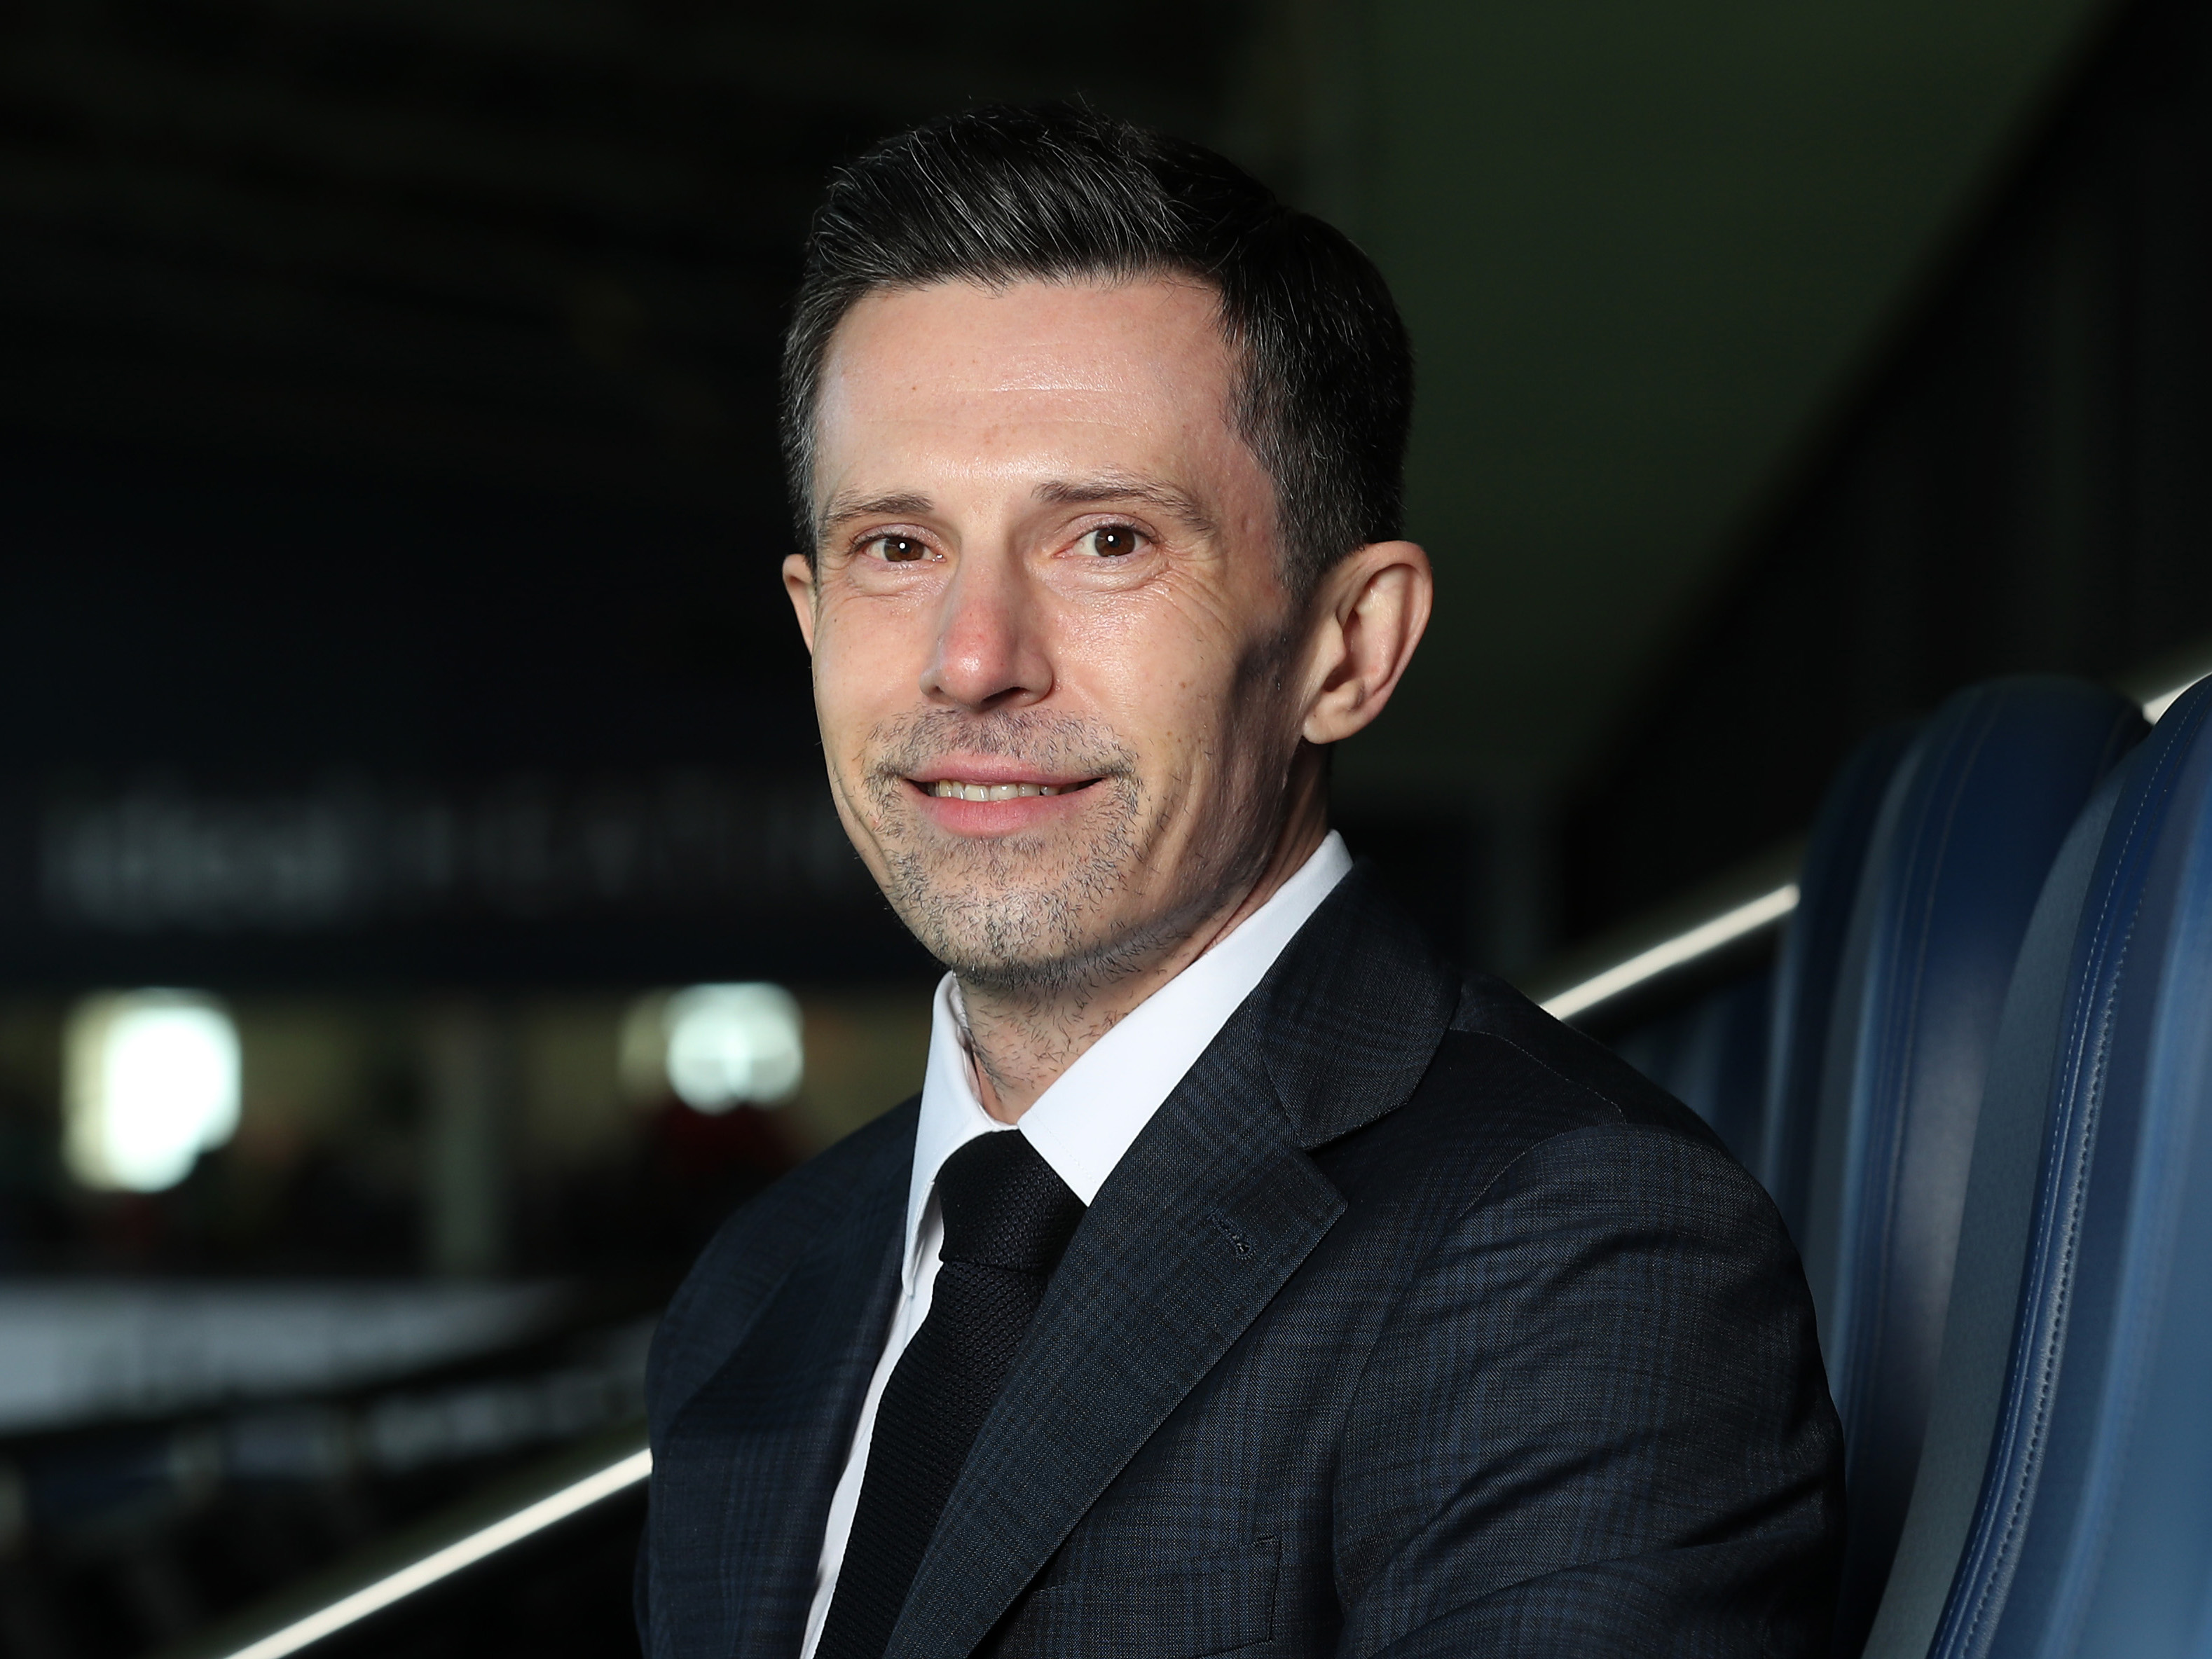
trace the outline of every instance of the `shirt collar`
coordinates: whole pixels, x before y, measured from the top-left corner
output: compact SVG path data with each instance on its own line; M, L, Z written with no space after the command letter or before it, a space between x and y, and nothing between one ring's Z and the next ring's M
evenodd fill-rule
M1261 907L1094 1042L1024 1113L1017 1127L1087 1206L1161 1104L1261 981L1285 947L1352 866L1340 835L1332 831L1312 855ZM937 988L909 1192L902 1273L908 1290L914 1286L922 1227L939 1170L951 1154L976 1136L1008 1127L990 1117L978 1097L957 981L947 973Z

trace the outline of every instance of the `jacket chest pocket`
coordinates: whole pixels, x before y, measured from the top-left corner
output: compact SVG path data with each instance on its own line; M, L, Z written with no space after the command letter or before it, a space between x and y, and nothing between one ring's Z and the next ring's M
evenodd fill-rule
M1166 1565L1125 1573L1103 1572L1047 1586L1032 1594L1010 1620L993 1650L1001 1659L1201 1659L1267 1642L1273 1632L1279 1550L1278 1540L1267 1539Z

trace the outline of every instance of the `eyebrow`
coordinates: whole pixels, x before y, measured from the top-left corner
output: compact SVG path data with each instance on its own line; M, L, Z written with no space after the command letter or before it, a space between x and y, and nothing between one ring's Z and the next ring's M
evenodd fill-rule
M1039 485L1034 493L1039 501L1054 505L1096 505L1120 501L1140 501L1180 520L1186 527L1201 535L1212 535L1217 528L1212 519L1189 494L1168 484L1129 475L1107 473L1085 479L1048 482Z
M824 540L839 526L857 519L872 516L922 517L932 512L934 504L928 496L916 492L894 492L870 496L845 492L833 497L824 506L816 522L817 541Z
M1048 481L1036 486L1033 495L1042 503L1061 506L1100 505L1120 501L1140 501L1175 518L1194 532L1210 536L1216 532L1215 521L1188 493L1165 483L1127 474L1108 473L1085 478ZM931 497L915 491L896 491L871 496L847 491L831 498L817 520L817 540L826 541L838 527L856 520L878 516L921 517L934 511Z

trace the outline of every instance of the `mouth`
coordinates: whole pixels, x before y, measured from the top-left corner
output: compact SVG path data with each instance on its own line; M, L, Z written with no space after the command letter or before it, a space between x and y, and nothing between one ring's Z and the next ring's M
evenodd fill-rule
M1026 798L1049 797L1074 793L1091 787L1098 780L1087 779L1070 783L999 782L942 778L930 781L909 780L926 794L935 799L965 800L970 802L993 802Z
M953 834L992 836L1042 826L1079 809L1075 799L1103 781L1105 774L1083 775L1048 770L1012 757L970 755L945 757L902 779L929 817Z

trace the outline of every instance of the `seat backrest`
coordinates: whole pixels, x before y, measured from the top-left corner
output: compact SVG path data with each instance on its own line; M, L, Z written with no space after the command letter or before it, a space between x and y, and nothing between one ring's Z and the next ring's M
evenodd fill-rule
M2075 940L2039 1184L2004 1390L1974 1521L1932 1650L1941 1659L2072 1659L2073 1655L2178 1659L2212 1650L2212 684L2202 684L2174 704L2126 769Z
M1836 775L1823 799L1801 870L1799 902L1785 925L1775 966L1758 1157L1751 1166L1775 1200L1794 1237L1803 1239L1814 1137L1831 1014L1850 919L1879 810L1892 778L1921 723L1909 720L1886 726L1864 739Z
M1764 969L1711 989L1690 1007L1636 1029L1613 1044L1618 1054L1696 1112L1747 1168L1756 1169L1770 1020L1771 975Z
M2142 733L2140 710L2116 692L2086 683L2040 675L1994 682L1958 693L1929 720L1895 771L1876 822L1850 926L1830 1030L1803 1244L1831 1384L1844 1427L1850 1521L1834 1650L1844 1659L1859 1653L1881 1596L1914 1481L1934 1381L1983 1086L2015 957L2057 850L2102 776Z
M1891 1573L1864 1651L1867 1659L1926 1659L1975 1516L2006 1378L2070 983L2075 944L2115 802L2130 771L2124 763L2106 775L2060 849L2031 919L2010 981L1977 1119L1954 1268L1923 1446Z

